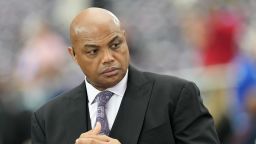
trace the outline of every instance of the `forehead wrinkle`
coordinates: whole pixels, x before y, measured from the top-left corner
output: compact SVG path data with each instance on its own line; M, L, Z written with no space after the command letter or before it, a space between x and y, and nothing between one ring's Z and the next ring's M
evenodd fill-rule
M104 37L101 38L96 40L90 37L83 35L85 34L80 34L80 36L84 37L80 40L85 40L85 43L95 44L98 43L103 43L103 42L108 40L109 38L110 40L109 41L113 40L111 39L113 38L117 36L119 37L123 37L121 36L121 32L120 32L114 31L116 32L113 32Z

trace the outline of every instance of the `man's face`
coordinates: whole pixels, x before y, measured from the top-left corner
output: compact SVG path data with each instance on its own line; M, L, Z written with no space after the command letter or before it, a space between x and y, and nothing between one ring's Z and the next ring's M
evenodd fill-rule
M76 38L75 42L73 42L74 57L76 61L79 65L86 76L88 82L98 89L103 90L109 87L116 85L123 78L126 73L128 67L129 61L129 52L125 37L125 32L117 28L108 28L98 29L97 29L79 33Z

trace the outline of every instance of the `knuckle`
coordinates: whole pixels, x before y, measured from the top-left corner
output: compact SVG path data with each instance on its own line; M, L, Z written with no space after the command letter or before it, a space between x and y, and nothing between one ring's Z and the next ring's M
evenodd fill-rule
M79 136L82 137L84 136L84 133L83 133Z
M94 140L90 138L88 140L88 144L94 144Z
M81 142L78 138L75 142L75 144L81 144Z
M116 139L114 139L114 142L117 144L122 144Z

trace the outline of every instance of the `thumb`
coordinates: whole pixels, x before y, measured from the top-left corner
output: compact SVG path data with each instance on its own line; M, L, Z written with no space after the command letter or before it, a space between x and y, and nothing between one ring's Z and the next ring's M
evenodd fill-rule
M99 134L101 130L101 126L100 122L97 122L95 128L94 128L92 133L96 135Z

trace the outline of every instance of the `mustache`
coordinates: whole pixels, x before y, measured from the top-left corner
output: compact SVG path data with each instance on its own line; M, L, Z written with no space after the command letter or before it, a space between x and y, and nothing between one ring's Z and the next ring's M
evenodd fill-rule
M120 68L120 66L107 66L109 67L104 67L100 72L100 74L102 74L116 70L119 70Z

